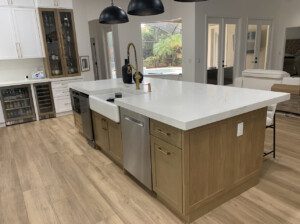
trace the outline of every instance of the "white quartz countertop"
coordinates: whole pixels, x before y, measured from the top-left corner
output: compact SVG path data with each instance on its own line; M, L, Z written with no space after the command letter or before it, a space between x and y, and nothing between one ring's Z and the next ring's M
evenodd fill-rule
M267 91L248 89L244 89L232 87L211 85L188 82L177 81L149 78L145 78L144 83L151 83L152 89L151 93L138 94L138 95L115 100L115 104L119 106L183 130L188 130L225 119L268 106L274 104L285 101L290 99L290 94ZM108 80L89 82L82 82L71 84L70 87L74 89L90 95L108 92L114 89L126 89L134 92L135 85L124 85L121 79L115 80Z
M37 79L33 79L14 81L4 82L0 82L0 87L14 86L17 85L33 84L38 83L51 82L62 81L75 80L80 79L84 79L80 76L76 77L72 77L56 78L51 78Z

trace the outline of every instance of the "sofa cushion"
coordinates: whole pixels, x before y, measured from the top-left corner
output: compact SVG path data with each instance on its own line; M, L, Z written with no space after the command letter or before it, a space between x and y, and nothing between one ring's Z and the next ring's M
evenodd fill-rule
M290 74L284 71L276 70L272 70L254 69L247 69L242 72L243 77L250 77L261 78L278 79L283 79L285 77L290 77Z

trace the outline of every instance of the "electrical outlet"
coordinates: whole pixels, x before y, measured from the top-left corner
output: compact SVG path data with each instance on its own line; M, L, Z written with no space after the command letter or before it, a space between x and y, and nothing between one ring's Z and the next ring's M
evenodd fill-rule
M239 123L237 127L237 137L239 137L243 135L244 133L244 123L242 122L243 123Z

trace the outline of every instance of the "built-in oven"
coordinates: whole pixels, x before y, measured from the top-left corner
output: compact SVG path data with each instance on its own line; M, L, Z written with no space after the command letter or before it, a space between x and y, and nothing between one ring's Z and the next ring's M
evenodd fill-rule
M92 119L90 107L89 102L89 95L83 93L72 89L70 89L70 93L72 105L73 112L80 116L82 125L82 129L84 137L87 139L90 144L90 145L94 146L94 137L93 132Z

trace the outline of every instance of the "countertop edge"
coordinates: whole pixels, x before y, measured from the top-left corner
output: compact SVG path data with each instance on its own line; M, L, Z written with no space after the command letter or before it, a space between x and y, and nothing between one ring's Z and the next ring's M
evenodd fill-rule
M115 101L115 104L123 108L130 110L134 112L139 113L150 118L166 124L182 130L186 131L213 123L236 116L256 110L275 104L285 101L290 99L290 93L283 93L283 95L275 98L257 103L247 106L235 109L218 114L216 114L203 118L197 119L190 121L186 122L178 120L153 112L149 111L136 107L132 106L120 101Z

